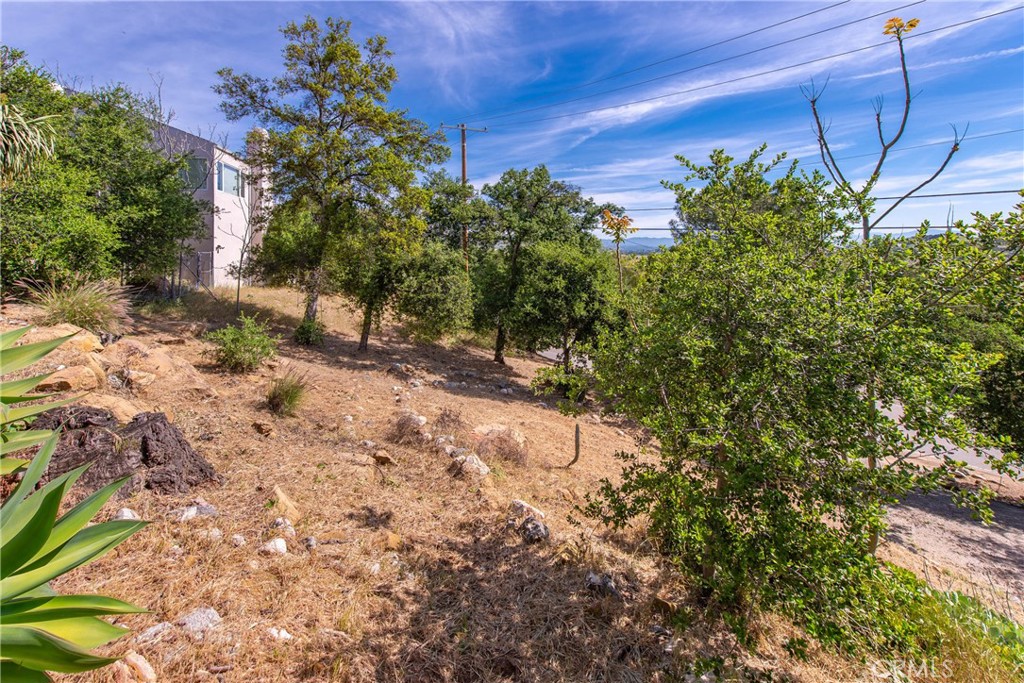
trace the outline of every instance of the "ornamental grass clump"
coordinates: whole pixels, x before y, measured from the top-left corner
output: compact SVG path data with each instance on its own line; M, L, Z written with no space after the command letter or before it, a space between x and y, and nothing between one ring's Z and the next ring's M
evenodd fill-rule
M284 376L273 378L267 396L267 404L271 411L281 416L294 416L308 389L308 383L304 374L300 374L294 370L290 370Z
M86 329L97 334L103 333L120 334L127 330L131 324L129 313L131 306L126 288L108 280L94 280L83 277L76 277L62 283L24 283L30 301L44 312L43 325L52 325L67 323Z
M217 365L233 372L247 372L256 369L262 362L275 356L278 338L270 335L268 326L264 323L259 322L255 316L251 317L241 314L239 318L240 325L226 327L207 334L206 339L215 345L212 354Z

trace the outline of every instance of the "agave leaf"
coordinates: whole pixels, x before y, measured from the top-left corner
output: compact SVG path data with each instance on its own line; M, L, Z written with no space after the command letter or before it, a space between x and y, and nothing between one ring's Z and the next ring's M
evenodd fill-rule
M26 668L14 662L5 660L0 660L0 680L5 681L12 681L18 683L51 683L51 679L44 672Z
M148 524L146 522L130 521L109 521L82 530L69 541L53 553L42 558L19 573L0 579L0 593L8 599L16 597L77 567L97 559Z
M31 461L21 481L0 509L0 529L7 526L9 515L13 515L15 509L36 485L46 470L58 442L59 434L54 432L40 449L36 455Z
M7 437L0 442L0 454L7 455L33 446L43 442L54 433L50 430L21 430L8 432L2 436Z
M37 618L33 619L30 615L22 615L9 619L4 619L3 626L22 626L40 630L48 634L62 639L80 648L91 649L106 644L127 633L129 629L113 625L94 616L90 616Z
M76 396L54 401L45 404L29 406L7 410L6 422L12 422L26 419L47 411L48 410L65 405L74 401L82 396Z
M3 374L14 372L33 364L44 357L53 350L75 335L69 335L55 339L31 343L11 348L7 347L0 348L0 366Z
M143 613L147 610L117 599L96 595L55 595L49 596L16 598L0 606L0 623L23 623L27 620L40 619Z
M29 669L44 670L73 673L91 670L112 663L115 659L96 656L66 640L50 635L39 629L30 627L0 624L0 639L3 643L3 657Z
M29 462L28 460L24 460L12 458L0 458L0 476L6 476L22 469L28 466Z
M29 561L30 563L49 553L70 539L80 530L85 527L113 494L127 481L128 476L109 484L93 493L61 517L54 526L44 544Z
M0 350L6 349L13 346L15 342L32 329L33 329L33 326L29 325L24 327L19 328L0 333Z
M65 493L89 466L84 466L65 474L49 483L42 489L29 496L3 519L3 538L0 544L0 578L5 577L28 565L47 541L54 524Z
M54 373L45 373L47 374L38 375L20 380L8 381L4 382L0 394L0 402L7 404L31 400L46 398L49 394L37 395L25 395L28 391L32 390L35 386L52 375Z

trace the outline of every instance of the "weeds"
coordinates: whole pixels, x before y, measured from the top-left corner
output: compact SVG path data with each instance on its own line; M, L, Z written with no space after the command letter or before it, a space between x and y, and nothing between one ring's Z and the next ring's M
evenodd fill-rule
M305 374L300 374L295 371L289 371L283 376L274 378L271 382L267 395L267 404L271 411L281 416L293 416L306 393L308 386Z
M506 429L489 433L482 439L477 449L477 453L484 458L495 458L510 463L522 466L526 464L528 457L528 450L524 439L510 429Z
M296 329L293 335L293 340L300 345L313 346L320 346L324 344L325 334L325 327L323 323L318 320L311 320L303 319Z
M461 412L456 409L444 407L434 422L434 432L437 434L450 434L454 435L465 430L468 426L462 417Z
M240 326L230 326L207 334L206 339L214 343L215 347L212 353L218 365L234 372L242 372L254 370L265 360L272 358L275 354L278 338L272 337L266 324L259 322L257 318L241 314L239 318Z
M29 300L44 311L43 325L67 323L86 329L97 334L104 332L121 335L132 324L128 313L131 307L125 288L112 282L78 277L60 285L53 283L22 283L28 291Z

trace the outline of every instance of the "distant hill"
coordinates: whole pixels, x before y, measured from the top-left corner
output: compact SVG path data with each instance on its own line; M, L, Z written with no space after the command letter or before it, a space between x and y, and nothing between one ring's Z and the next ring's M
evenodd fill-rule
M674 240L668 237L664 238L655 238L638 237L634 238L629 238L624 241L621 247L622 253L637 253L642 254L651 253L656 251L663 246L667 247L672 245ZM602 244L606 249L615 250L615 245L613 241L608 239L601 239Z

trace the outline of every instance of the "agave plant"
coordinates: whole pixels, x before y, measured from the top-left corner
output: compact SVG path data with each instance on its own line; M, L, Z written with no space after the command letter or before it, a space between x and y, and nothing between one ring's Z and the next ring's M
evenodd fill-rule
M102 616L144 612L141 608L112 598L90 595L57 595L48 582L75 568L99 558L147 524L146 522L117 520L86 526L108 499L125 483L125 479L110 483L58 517L63 497L89 465L70 471L36 490L58 443L58 432L18 429L25 421L41 412L74 399L14 408L9 406L47 396L28 394L47 374L0 384L2 456L0 466L5 474L24 469L22 479L0 509L0 681L49 681L46 671L77 672L98 668L116 660L92 654L89 650L112 641L128 630L103 621ZM0 367L3 373L18 371L39 360L62 343L67 337L16 347L12 345L31 328L24 328L0 334ZM29 461L10 458L8 454L41 444L39 452Z

